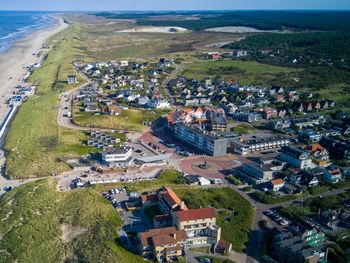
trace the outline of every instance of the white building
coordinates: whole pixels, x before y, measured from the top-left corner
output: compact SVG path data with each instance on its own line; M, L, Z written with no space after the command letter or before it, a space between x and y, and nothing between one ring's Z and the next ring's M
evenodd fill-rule
M131 165L132 159L131 154L132 156L132 149L129 147L124 146L124 147L115 148L111 148L107 149L103 152L102 153L102 162L108 166L111 167L127 167Z
M151 108L160 109L164 109L169 108L171 107L170 103L166 100L162 99L155 99L157 100L152 100L148 102L148 104Z

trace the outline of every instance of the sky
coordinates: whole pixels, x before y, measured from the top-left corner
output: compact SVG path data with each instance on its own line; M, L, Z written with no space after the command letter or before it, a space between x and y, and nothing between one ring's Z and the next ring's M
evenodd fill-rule
M74 11L114 11L137 10L258 10L262 9L266 10L295 9L331 10L350 10L350 0L0 0L0 10L31 10Z

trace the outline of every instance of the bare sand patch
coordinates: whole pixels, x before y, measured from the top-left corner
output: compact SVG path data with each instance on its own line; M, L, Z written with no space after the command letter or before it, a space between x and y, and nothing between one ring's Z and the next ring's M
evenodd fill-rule
M209 28L204 31L212 32L231 33L251 33L268 32L280 32L277 30L259 30L255 28L250 27L238 26L228 26L224 27L221 27Z
M82 227L77 226L73 226L69 224L61 224L60 229L61 227L62 235L62 241L66 243L67 243L71 241L75 238L79 236L87 231L87 229Z
M117 31L119 33L174 33L184 33L189 31L185 28L181 27L164 27L146 26L138 26L140 27L135 27Z

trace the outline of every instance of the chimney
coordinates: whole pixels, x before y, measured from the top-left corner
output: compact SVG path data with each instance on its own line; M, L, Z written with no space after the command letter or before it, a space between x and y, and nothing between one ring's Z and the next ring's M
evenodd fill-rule
M185 206L184 200L183 202L182 200L180 206L181 210L184 210Z

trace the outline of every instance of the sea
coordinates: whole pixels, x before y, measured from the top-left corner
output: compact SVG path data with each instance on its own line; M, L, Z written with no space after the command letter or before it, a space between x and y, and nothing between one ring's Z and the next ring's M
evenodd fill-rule
M5 52L17 41L24 38L29 34L33 32L50 26L54 24L54 19L50 15L50 13L46 12L20 11L0 11L0 54Z

